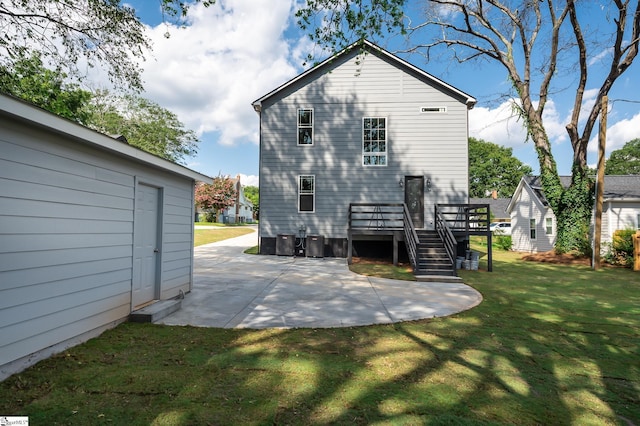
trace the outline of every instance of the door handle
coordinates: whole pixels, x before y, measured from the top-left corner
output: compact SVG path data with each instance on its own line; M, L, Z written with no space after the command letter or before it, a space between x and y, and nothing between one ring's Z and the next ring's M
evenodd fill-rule
M155 248L157 249L154 249L154 253L159 253L159 249Z

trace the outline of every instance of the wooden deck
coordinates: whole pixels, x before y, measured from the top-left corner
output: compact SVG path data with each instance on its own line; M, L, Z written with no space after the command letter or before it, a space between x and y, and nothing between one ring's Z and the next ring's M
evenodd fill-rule
M415 270L418 263L418 247L420 242L406 205L398 203L352 203L349 207L348 252L348 262L352 263L353 247L353 241L359 236L371 236L390 237L393 241L393 259L395 265L398 261L398 242L405 241L410 260ZM444 244L455 274L455 261L457 254L459 241L469 241L470 236L475 235L486 236L488 245L488 270L492 272L491 233L489 229L490 219L490 208L488 204L437 204L435 208L435 228Z

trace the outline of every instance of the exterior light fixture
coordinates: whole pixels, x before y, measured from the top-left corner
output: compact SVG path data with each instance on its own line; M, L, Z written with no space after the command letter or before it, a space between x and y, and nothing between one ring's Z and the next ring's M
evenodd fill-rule
M429 192L431 191L432 183L430 178L427 178L426 181L425 186L426 184L426 191Z
M401 188L404 186L404 179L401 178L398 183Z

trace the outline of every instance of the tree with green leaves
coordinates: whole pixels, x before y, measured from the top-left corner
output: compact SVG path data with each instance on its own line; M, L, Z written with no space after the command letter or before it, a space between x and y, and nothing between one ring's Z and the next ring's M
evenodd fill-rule
M169 160L179 162L196 153L199 140L194 132L185 128L174 113L151 101L132 94L117 96L104 91L91 92L80 89L78 85L66 81L66 74L60 70L54 71L45 67L39 55L35 52L32 57L22 59L13 64L11 68L0 67L0 91L21 98L53 113L109 135L124 135L130 144Z
M605 174L612 175L640 175L640 137L627 142L622 148L612 151L605 165Z
M1 0L0 5L0 65L11 68L13 63L22 59L31 57L36 51L54 67L63 70L72 77L81 76L82 58L89 66L104 65L111 81L136 90L142 90L141 69L140 64L151 49L151 42L144 32L144 25L136 15L134 10L118 0ZM179 0L157 0L165 19L182 22L188 11L189 3ZM203 3L206 7L215 1L195 0L191 3Z
M191 130L185 129L183 124L174 113L149 100L133 94L129 94L118 96L103 91L96 92L88 108L90 112L88 126L103 133L111 135L124 135L129 144L174 162L184 162L185 158L196 154L199 140L196 134Z
M640 42L640 0L614 0L606 2L579 2L575 0L517 1L485 0L422 0L418 20L408 18L409 0L308 0L297 13L298 22L314 41L334 51L363 38L380 39L392 33L406 34L408 41L406 51L421 53L428 60L442 53L459 62L487 61L501 68L511 85L514 106L523 122L537 152L544 194L558 220L556 252L579 251L586 247L594 197L594 184L588 173L587 146L601 111L601 102L617 81L631 66L638 54ZM562 186L546 129L544 112L550 97L556 90L566 90L573 94L573 110L566 127L573 150L571 185L566 189ZM593 104L585 102L586 88L598 88ZM569 74L576 77L567 82L558 79ZM598 65L603 73L587 72Z
M256 219L259 219L259 187L249 185L244 187L244 193L248 200L253 204L253 208L254 214Z
M82 124L88 123L89 114L85 107L93 95L88 91L83 90L75 84L66 81L67 75L60 70L50 70L43 65L40 55L36 51L31 57L23 58L8 66L0 66L0 91L32 103L55 114Z
M500 197L511 197L522 176L531 174L533 169L513 156L513 150L493 143L471 137L469 141L469 187L470 197L484 198L495 189Z

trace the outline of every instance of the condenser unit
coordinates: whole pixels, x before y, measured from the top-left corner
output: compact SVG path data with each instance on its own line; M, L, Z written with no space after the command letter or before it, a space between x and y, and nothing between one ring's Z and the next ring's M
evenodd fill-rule
M307 237L307 242L306 253L307 257L313 257L320 258L324 257L324 237L319 235L311 235Z
M283 256L294 256L295 246L295 235L291 234L278 234L276 241L276 255Z

